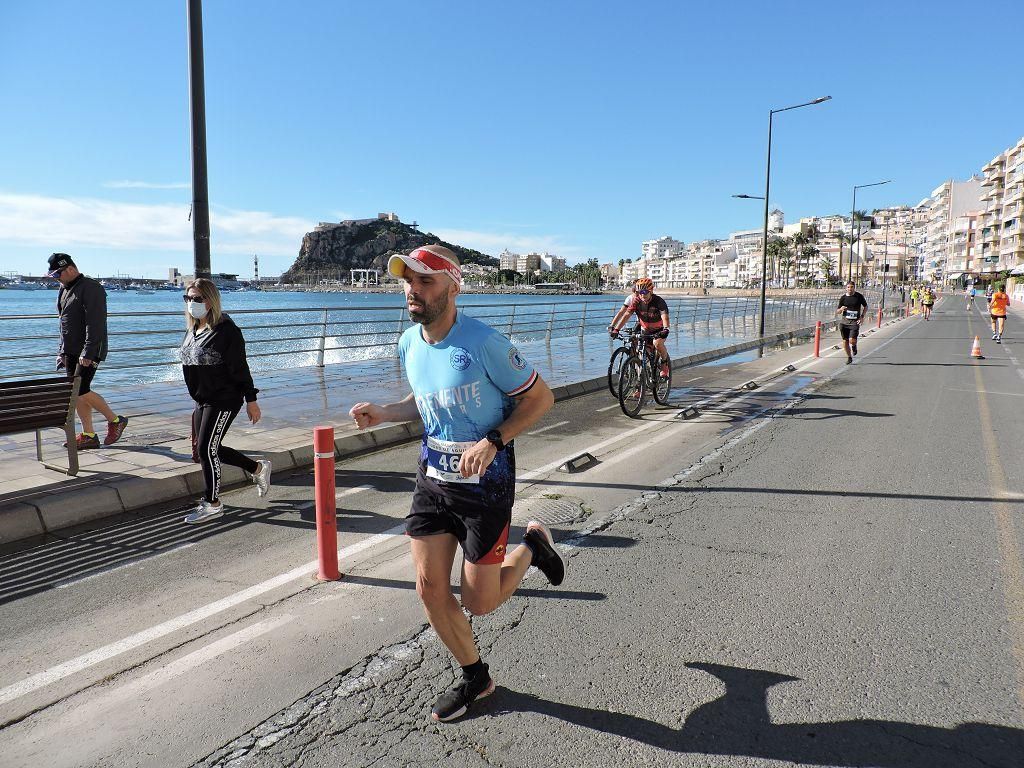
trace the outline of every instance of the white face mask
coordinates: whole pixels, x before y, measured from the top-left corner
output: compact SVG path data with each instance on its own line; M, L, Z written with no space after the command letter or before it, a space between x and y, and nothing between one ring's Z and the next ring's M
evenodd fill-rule
M190 315L197 320L202 320L208 314L208 310L204 303L200 301L189 302L188 310Z

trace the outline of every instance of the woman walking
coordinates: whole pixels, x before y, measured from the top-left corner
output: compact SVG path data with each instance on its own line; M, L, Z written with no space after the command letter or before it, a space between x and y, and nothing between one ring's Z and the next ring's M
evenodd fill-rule
M223 506L219 498L222 462L242 468L254 482L261 497L267 493L270 484L271 462L267 460L254 460L221 443L244 401L249 420L254 424L260 420L261 413L245 352L245 343L241 331L228 315L222 312L219 291L211 279L199 278L188 286L185 293L187 330L180 351L185 381L190 395L197 404L192 416L192 427L205 484L203 500L183 521L191 524L203 522L223 515Z

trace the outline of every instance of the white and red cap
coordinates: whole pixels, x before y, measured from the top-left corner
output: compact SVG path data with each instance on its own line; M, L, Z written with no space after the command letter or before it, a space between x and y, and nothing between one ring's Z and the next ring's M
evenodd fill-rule
M457 284L461 284L462 274L460 264L457 256L448 248L438 245L427 245L415 249L407 255L397 254L391 256L388 262L388 271L391 276L402 278L406 267L420 274L446 274Z

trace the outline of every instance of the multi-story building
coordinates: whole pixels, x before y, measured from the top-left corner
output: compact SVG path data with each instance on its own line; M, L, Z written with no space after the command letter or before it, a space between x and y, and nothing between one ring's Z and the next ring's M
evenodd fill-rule
M673 258L683 255L685 248L685 242L676 240L669 236L664 236L654 240L644 241L642 245L642 259L655 258L659 258L666 259Z
M620 275L620 270L617 264L609 263L599 265L599 270L603 285L610 287L619 283Z
M1010 270L1024 262L1024 236L1021 221L1024 214L1024 137L1017 144L996 156L981 169L983 173L980 215L978 225L979 231L977 252L981 273Z
M515 270L521 274L533 273L541 269L541 259L540 254L534 253L529 254L519 255L516 260Z
M564 270L566 266L566 262L564 258L557 257L546 252L539 253L540 261L540 270L543 272L560 272Z
M921 272L921 279L943 283L949 270L948 265L952 258L954 236L953 229L956 219L967 214L979 214L982 207L981 197L984 190L981 177L973 177L961 183L951 179L943 183L933 191L929 199L922 255L924 262Z
M512 252L505 248L499 256L499 269L515 271L517 266L517 262L520 255Z

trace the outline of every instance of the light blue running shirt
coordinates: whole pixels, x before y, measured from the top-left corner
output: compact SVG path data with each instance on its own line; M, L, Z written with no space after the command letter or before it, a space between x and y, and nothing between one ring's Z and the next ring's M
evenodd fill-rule
M445 339L435 344L426 343L419 324L406 330L399 340L398 351L425 427L420 466L425 475L441 485L458 483L466 490L473 486L495 502L504 501L514 488L514 458L511 445L497 455L482 477L463 478L458 472L458 463L462 453L503 422L515 407L513 398L528 391L538 379L538 373L519 353L511 341L490 326L458 312L453 326Z

